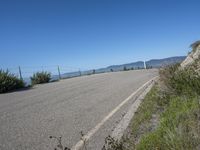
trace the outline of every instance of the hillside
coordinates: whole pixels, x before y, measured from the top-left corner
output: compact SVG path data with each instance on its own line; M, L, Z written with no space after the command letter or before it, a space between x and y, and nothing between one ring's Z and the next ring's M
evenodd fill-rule
M195 69L199 69L200 67L199 63L200 63L199 59L200 55L200 41L196 41L195 43L191 44L191 48L193 49L189 55L187 57L181 64L181 67L184 68L189 67L193 65L195 67L197 68Z
M176 57L172 57L161 59L154 59L147 61L146 62L147 67L158 68L160 67L169 65L181 62L187 57L183 56L178 56ZM137 61L139 62L127 63L129 64L116 65L110 66L106 68L115 70L119 71L117 70L121 70L125 67L124 66L128 69L134 68L138 69L136 68L144 68L144 62L142 61Z

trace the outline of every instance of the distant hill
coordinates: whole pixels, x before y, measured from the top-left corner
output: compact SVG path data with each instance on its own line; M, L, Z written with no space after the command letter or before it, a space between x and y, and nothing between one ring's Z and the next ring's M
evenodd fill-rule
M182 62L186 57L187 56L179 56L175 57L171 57L162 59L154 59L147 61L146 60L146 65L147 67L158 68L164 66L173 64ZM120 65L116 65L108 66L107 68L103 68L106 70L104 71L108 70L119 71L124 69L125 66L128 69L133 69L144 68L144 62L142 61L136 61L138 62L129 63ZM103 70L102 68L101 70Z
M75 72L71 72L62 74L62 78L69 78L76 77L82 75L90 75L95 73L95 74L107 72L116 71L120 71L124 70L124 66L127 69L143 69L144 67L144 62L142 61L138 61L136 62L130 63L118 65L114 65L103 68L92 70L83 71L79 72L80 71ZM185 61L186 56L179 56L175 57L171 57L162 59L154 59L147 61L146 62L146 66L152 68L158 68L164 66L173 64L177 63L181 63L184 59ZM54 81L59 79L59 76L57 75L53 75L51 81ZM30 78L26 78L24 79L28 86L31 83Z
M151 59L153 60L146 61L146 66L152 68L158 68L164 66L173 64L177 63L181 63L186 57L187 56L178 56L176 57L172 57L161 59ZM144 68L144 62L142 61L138 61L136 62L130 63L118 65L114 65L103 68L97 69L95 69L95 73L101 73L113 71L120 71L124 70L124 66L127 69L140 69ZM71 77L80 76L80 72L74 72L72 73L66 73L62 75L64 78ZM87 71L83 71L82 70L81 75L89 75L94 73L94 70L88 70Z
M146 62L147 66L152 66L154 68L158 68L164 66L173 64L177 63L181 63L184 59L185 61L186 56L179 56L175 57L171 57L162 59L153 59Z
M144 62L142 61L139 61L135 62L126 64L118 65L113 65L106 68L111 69L113 69L115 71L123 70L125 66L127 69L131 69L131 68L135 69L139 67L139 68L143 68L144 66Z

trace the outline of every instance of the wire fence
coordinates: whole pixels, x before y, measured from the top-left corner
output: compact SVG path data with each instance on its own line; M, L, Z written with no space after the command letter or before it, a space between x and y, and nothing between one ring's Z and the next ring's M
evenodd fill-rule
M13 74L20 79L24 81L27 85L31 84L31 80L30 77L34 76L32 75L38 72L47 72L51 74L51 81L53 81L61 79L70 78L79 76L95 74L107 72L125 71L145 68L148 68L145 63L142 62L140 65L133 67L122 65L121 66L114 69L115 68L108 68L110 67L98 69L82 69L75 67L65 66L61 65L43 66L22 66L11 68L7 68L8 71Z
M30 82L30 77L33 76L34 73L41 72L47 72L51 73L51 79L52 77L51 81L65 78L69 78L83 75L87 70L88 69L82 69L74 67L54 65L52 66L22 66L10 68L5 69L7 70L11 73L13 74L20 79L24 80L28 85Z

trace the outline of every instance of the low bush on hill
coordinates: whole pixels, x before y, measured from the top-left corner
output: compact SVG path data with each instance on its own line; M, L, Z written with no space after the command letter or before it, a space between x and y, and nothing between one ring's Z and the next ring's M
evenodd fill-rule
M41 72L34 73L32 77L31 76L31 81L32 85L38 84L47 83L51 80L51 74L48 72L43 71Z
M23 88L25 86L24 82L17 77L13 74L8 71L6 71L0 70L0 93L4 93L7 92L21 88Z

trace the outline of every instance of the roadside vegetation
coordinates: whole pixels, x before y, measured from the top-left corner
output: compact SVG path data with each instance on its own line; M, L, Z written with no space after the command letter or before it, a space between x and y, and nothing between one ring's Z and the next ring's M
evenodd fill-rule
M135 114L130 124L121 141L117 141L112 139L110 142L105 142L107 149L105 150L115 150L117 145L118 150L200 150L200 57L191 64L186 67L183 67L179 64L168 66L160 69L159 72L160 78L151 90L146 96ZM194 44L191 46L194 50L191 53L196 51L197 46Z
M199 101L200 95L200 76L192 66L181 70L179 63L175 65L160 69L160 79L156 85L152 88L143 101L137 112L132 120L129 128L123 139L124 150L126 149L131 150L135 149L140 150L156 150L154 149L163 150L178 150L183 149L192 150L196 150L200 149L200 105Z
M0 70L0 93L4 93L12 91L23 88L27 87L26 88L30 87L31 86L27 86L23 80L18 78L17 76L11 73L7 70L8 71ZM49 72L41 71L43 72L38 72L32 75L34 76L30 77L31 81L31 83L32 85L46 83L50 82L51 78L51 74Z
M157 128L152 132L150 132L142 136L140 143L136 145L136 149L161 149L165 150L176 149L183 149L192 150L199 149L200 143L200 109L199 99L200 93L200 76L193 69L189 68L183 70L179 68L179 64L175 66L169 67L160 71L161 81L159 81L164 83L162 88L166 89L165 90L157 92L157 103L158 105L161 99L164 103L163 108L163 112L159 116L159 123Z
M51 73L43 71L41 72L34 73L32 77L31 78L31 83L32 85L46 83L50 82L51 78Z
M0 70L0 93L4 93L7 92L21 88L23 88L25 86L24 82L17 77L13 74L8 71Z

